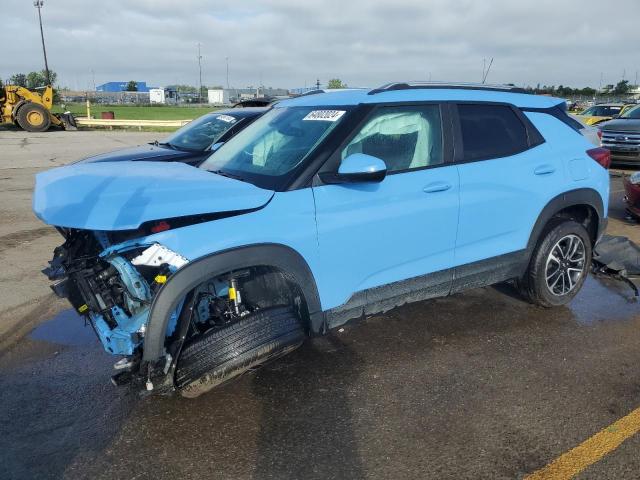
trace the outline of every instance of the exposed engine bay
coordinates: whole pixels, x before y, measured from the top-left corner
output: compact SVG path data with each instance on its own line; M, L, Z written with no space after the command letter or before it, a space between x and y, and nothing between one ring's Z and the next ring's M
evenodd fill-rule
M58 228L66 241L55 250L49 267L42 271L54 282L51 288L60 297L67 298L76 311L91 325L107 352L125 357L114 368L126 370L128 376L138 371L150 309L153 299L174 272L188 263L187 259L157 243L143 246L134 244L115 249L109 233L74 229ZM168 348L174 342L186 342L212 329L222 328L273 301L273 291L269 297L260 293L266 291L265 285L283 283L282 292L290 291L284 287L285 280L258 267L253 269L227 273L210 279L197 287L190 297L192 308L183 332L178 332L177 325L185 299L181 300L169 319L166 332L167 351L176 352L176 348ZM245 291L250 300L245 300Z

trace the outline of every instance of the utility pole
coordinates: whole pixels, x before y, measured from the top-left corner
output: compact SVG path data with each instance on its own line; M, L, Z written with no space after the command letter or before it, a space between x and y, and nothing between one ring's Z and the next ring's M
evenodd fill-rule
M603 79L603 72L601 72L600 76L600 80L598 93L600 93L602 91Z
M202 102L202 70L201 61L202 57L201 52L201 45L199 41L197 45L198 47L198 54L199 76L199 92L198 97L200 105Z
M231 89L230 88L229 83L229 57L226 57L226 80L227 90Z
M43 0L35 0L33 4L38 10L38 14L39 22L41 37L44 59L45 67L45 73L47 85L51 84L48 64L45 45L42 22L41 13L41 9L43 6Z

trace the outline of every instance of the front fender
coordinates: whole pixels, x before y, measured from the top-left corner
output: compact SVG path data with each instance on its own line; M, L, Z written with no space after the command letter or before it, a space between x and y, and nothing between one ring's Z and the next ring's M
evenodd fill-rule
M171 313L175 311L180 301L186 296L188 292L207 279L229 271L259 265L270 266L288 273L300 287L305 297L310 317L310 330L315 333L325 333L326 327L315 279L307 263L301 255L291 248L280 244L265 243L233 248L202 257L189 263L174 273L158 292L151 306L144 342L143 361L152 363L165 356L165 334Z

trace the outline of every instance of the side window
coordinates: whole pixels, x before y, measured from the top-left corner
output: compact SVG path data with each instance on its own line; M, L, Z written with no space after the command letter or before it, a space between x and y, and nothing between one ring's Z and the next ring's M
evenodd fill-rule
M461 104L458 107L464 151L464 161L503 157L524 151L528 148L528 138L525 126L515 113L510 107L501 105Z
M442 126L440 109L438 105L383 107L376 110L371 117L341 152L341 160L352 153L363 153L378 157L386 163L389 172L408 170L441 164L444 162L443 153Z

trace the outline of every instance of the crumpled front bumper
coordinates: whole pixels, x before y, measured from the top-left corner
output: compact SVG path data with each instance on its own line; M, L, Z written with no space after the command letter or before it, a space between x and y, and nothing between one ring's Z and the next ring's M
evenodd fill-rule
M140 352L143 342L149 316L149 310L154 296L170 275L187 262L185 258L157 244L150 245L145 248L138 245L136 249L128 244L109 247L96 256L97 267L72 269L68 267L73 264L73 260L66 257L67 253L57 249L49 268L42 270L50 279L57 282L51 286L53 290L59 297L67 298L76 310L87 319L94 329L105 350L113 355L133 356ZM178 310L172 314L167 327L167 336L172 334L177 322ZM120 302L114 302L113 289L122 292ZM146 269L145 276L140 272Z

